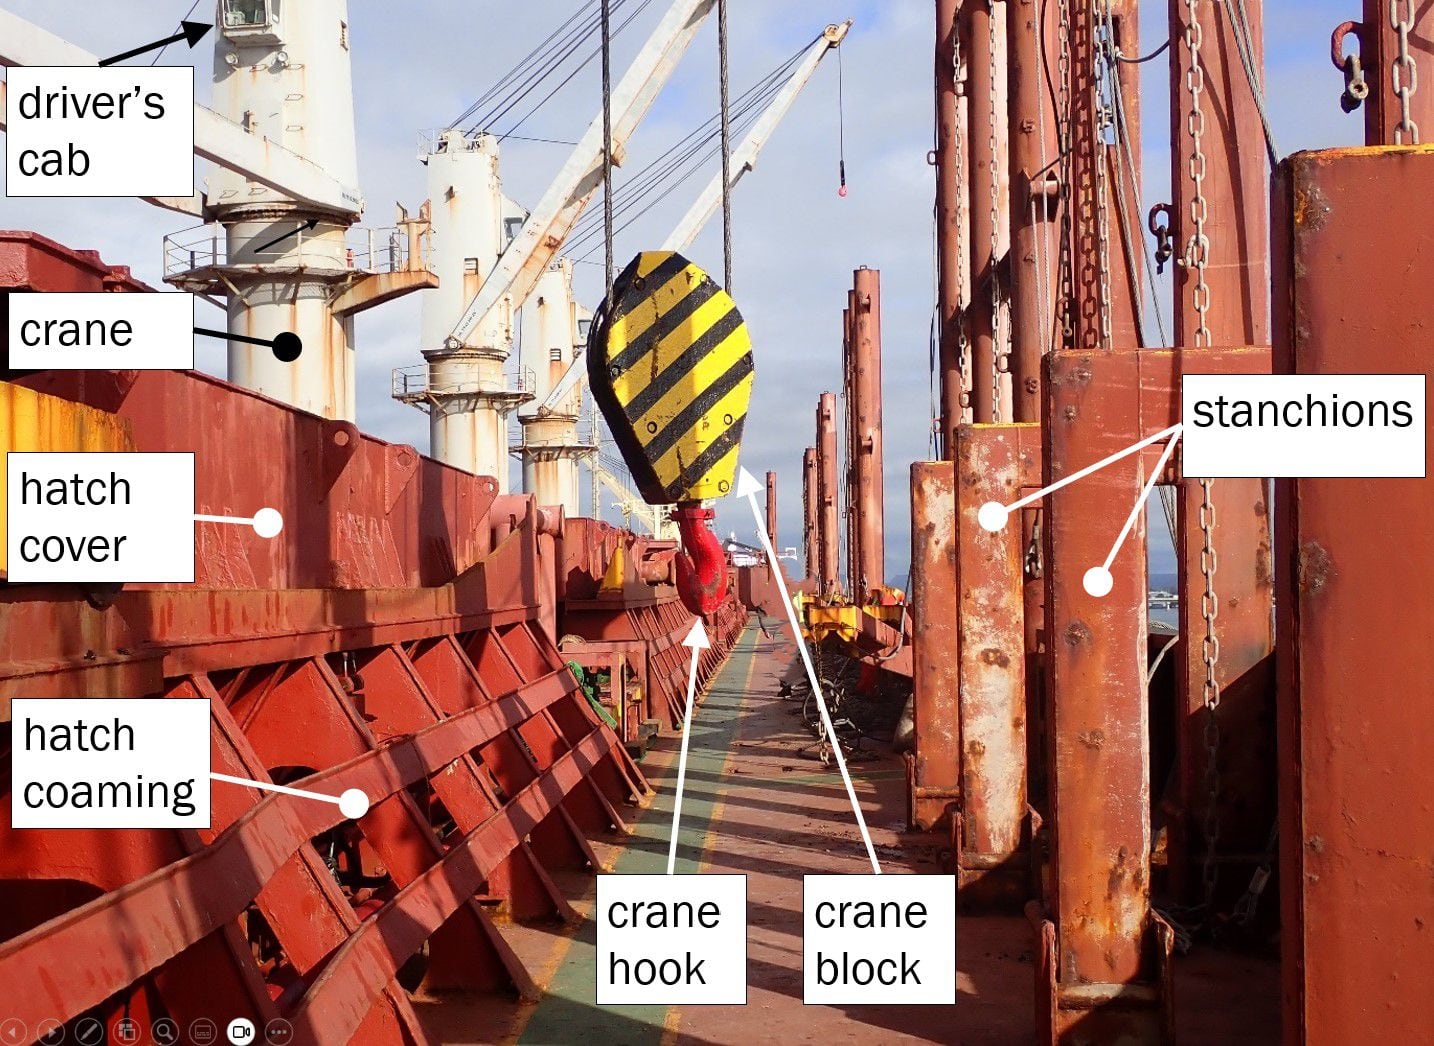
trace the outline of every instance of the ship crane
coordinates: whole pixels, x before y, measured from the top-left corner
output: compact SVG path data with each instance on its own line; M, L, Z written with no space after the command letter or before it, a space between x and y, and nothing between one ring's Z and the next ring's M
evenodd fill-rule
M267 138L251 133L207 106L195 104L195 154L302 203L347 214L356 219L365 207L359 190L341 182L311 160ZM0 10L0 66L62 66L93 67L99 63L99 57L8 11ZM203 218L208 216L203 192L191 198L142 198L154 205ZM6 86L0 81L0 132L6 129Z
M853 24L851 19L827 26L805 53L786 82L731 155L730 186L734 189L746 173L754 169L759 155L825 57L842 43ZM639 518L656 538L676 538L676 529L668 518L670 506L649 506L638 494L623 484L594 454L588 456L595 483L601 483L617 497L617 506L626 518ZM663 250L686 251L722 205L722 177L720 172L713 177L664 241ZM586 378L585 349L580 346L575 347L572 361L531 416L535 424L553 415L571 414L564 407ZM528 451L526 438L520 452ZM541 491L534 491L545 504Z
M354 231L365 204L359 190L346 0L313 0L300 6L271 0L223 0L217 5L212 106L194 105L194 153L217 164L202 190L187 198L146 198L150 203L197 217L208 224L165 238L164 282L226 309L229 334L227 376L231 382L330 419L354 421L357 414L355 315L438 282L427 265L427 231L411 223L406 239L397 229ZM8 12L0 11L0 65L94 67L98 57ZM281 359L266 346L279 335L294 335L307 350Z

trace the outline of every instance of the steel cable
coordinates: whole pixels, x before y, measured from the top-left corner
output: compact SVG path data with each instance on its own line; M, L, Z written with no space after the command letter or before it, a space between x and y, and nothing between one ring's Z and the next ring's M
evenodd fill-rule
M719 132L710 129L721 117L715 115L641 170L615 194L616 231L621 232L642 217L700 170L717 149ZM734 133L744 133L758 120L769 103L780 91L789 62L744 94L732 111L731 126ZM596 241L598 226L590 219L582 219L567 242L568 253L583 261L594 252L577 253Z
M622 232L651 211L653 207L668 197L702 168L713 156L717 148L714 135L700 143L696 148L668 166L662 178L652 179L637 193L618 191L615 196L615 214L622 219L616 226L616 232ZM568 239L567 250L570 255L590 244L594 245L576 258L580 261L586 260L595 251L600 229L589 223ZM734 125L739 132L743 130L743 124Z
M1272 165L1278 164L1278 152L1267 110L1263 87L1255 60L1253 39L1244 0L1223 0L1231 25L1233 39L1260 119L1269 158Z
M726 0L718 0L718 28L721 133L721 159L724 271L724 288L730 296L732 288L732 201L730 172L731 140L729 82L729 58L728 9Z
M535 59L570 27L582 13L585 8L591 8L596 0L586 0L575 12L546 38L531 50L455 119L448 125L454 127L461 126L472 118L501 91L507 87L533 63Z
M611 307L615 276L614 265L614 234L612 166L611 59L611 0L601 0L601 48L603 148L603 213L605 260L605 306Z
M713 115L639 170L615 194L616 213L620 217L684 167L709 155L709 149L716 139L721 113ZM750 126L780 90L785 77L810 46L810 42L732 102L734 125L739 132ZM569 243L590 242L599 223L590 216L584 216L576 225Z
M520 128L589 65L596 54L590 54L516 122L498 136L500 140L506 139ZM641 0L637 9L630 14L614 29L610 29L609 34L610 39L622 34L645 10L653 0ZM617 0L617 4L621 4L624 0Z
M680 154L655 161L636 175L633 181L626 184L617 192L617 208L620 216L685 167L689 167L684 179L697 168L692 166L693 162L710 155L718 136L714 131L687 146ZM578 239L590 238L595 224L589 220L579 221L576 231ZM753 107L762 105L776 92L753 99ZM739 110L739 118L744 119L750 114L750 110Z

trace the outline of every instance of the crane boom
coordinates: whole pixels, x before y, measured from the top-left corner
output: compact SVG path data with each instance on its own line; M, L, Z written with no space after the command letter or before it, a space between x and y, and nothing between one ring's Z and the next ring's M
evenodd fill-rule
M844 23L829 25L808 51L786 84L751 129L732 155L730 165L730 187L735 187L744 175L755 167L758 155L808 82L825 56L840 45L853 23L850 18ZM711 180L666 240L662 249L681 253L689 247L720 206L722 198L722 177L720 171Z
M746 172L754 168L758 155L807 83L826 54L840 45L854 22L849 19L842 23L828 25L806 54L788 81L744 138L732 156L730 185L735 187ZM716 211L722 199L720 171L708 185L667 239L663 249L681 252L689 246ZM555 411L586 374L585 354L580 351L536 410L539 416Z
M602 114L598 114L537 206L483 283L447 339L448 348L460 348L486 316L506 296L511 295L516 306L527 298L602 181L604 142ZM611 95L613 160L618 163L626 143L670 77L700 27L715 6L715 0L675 0Z

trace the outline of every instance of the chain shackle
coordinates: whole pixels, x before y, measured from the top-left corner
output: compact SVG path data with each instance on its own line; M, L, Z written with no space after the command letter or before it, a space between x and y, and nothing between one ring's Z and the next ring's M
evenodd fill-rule
M1370 88L1364 75L1361 54L1364 44L1362 23L1346 21L1336 27L1331 34L1331 62L1343 74L1344 86L1340 99L1341 109L1348 114L1357 109L1369 95ZM1344 53L1345 42L1350 36L1354 37L1358 46L1347 54Z

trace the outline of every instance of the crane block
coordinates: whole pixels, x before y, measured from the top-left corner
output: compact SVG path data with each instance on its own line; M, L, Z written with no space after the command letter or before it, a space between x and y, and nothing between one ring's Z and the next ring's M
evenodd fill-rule
M733 299L701 269L676 252L654 251L640 253L616 279L611 300L605 303L592 323L586 355L591 389L643 498L650 504L692 503L723 496L732 490L754 373L750 335Z

